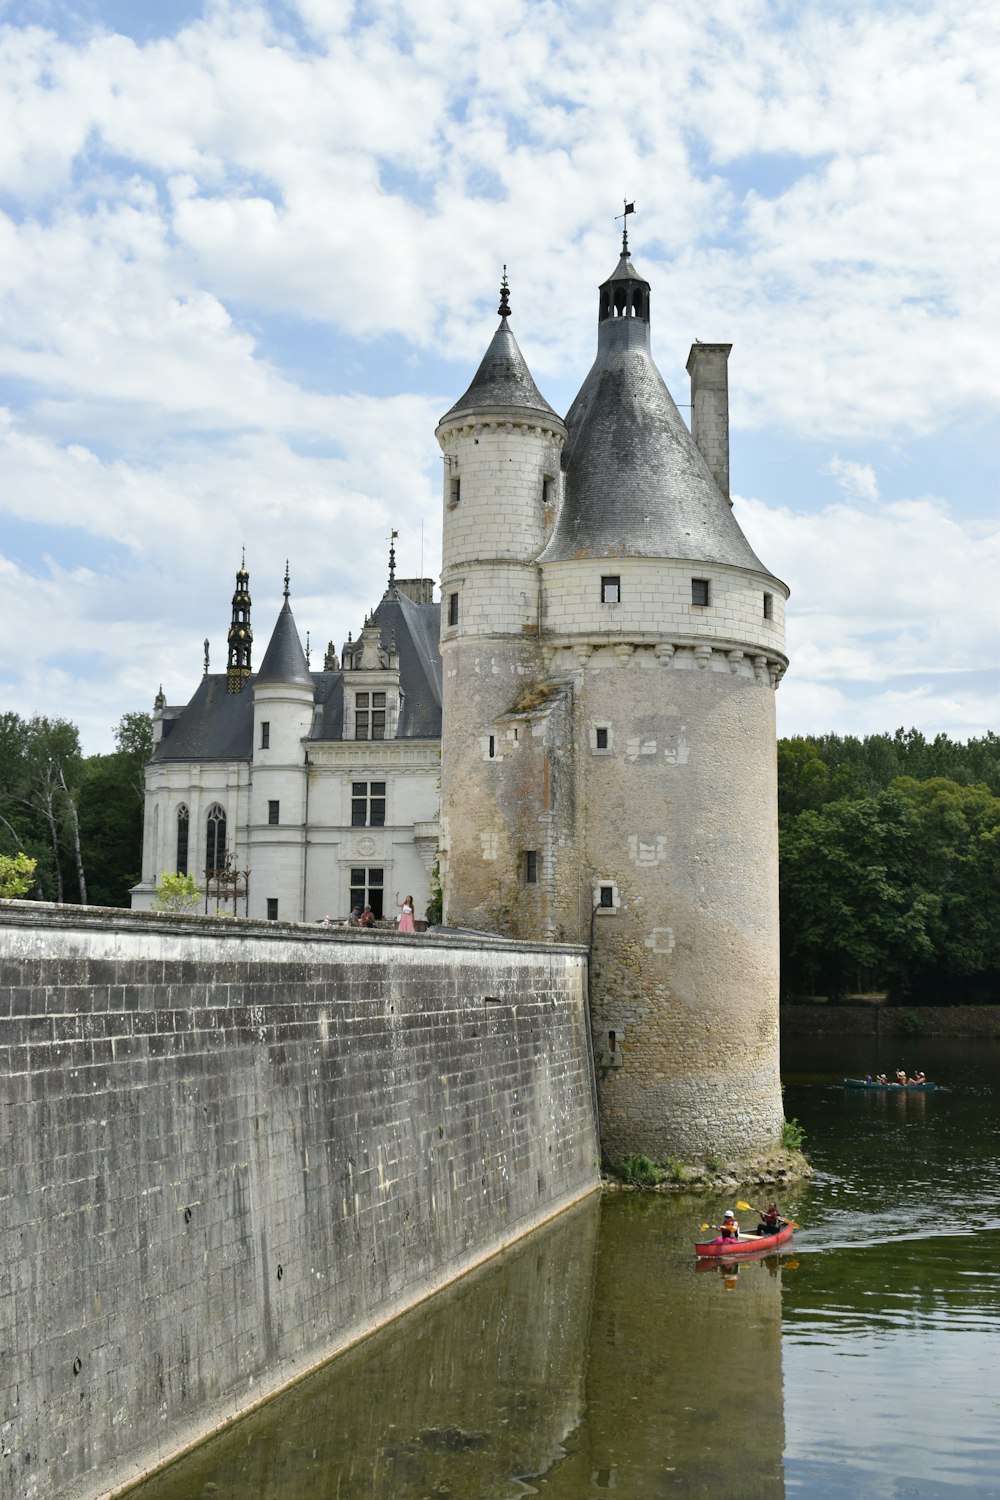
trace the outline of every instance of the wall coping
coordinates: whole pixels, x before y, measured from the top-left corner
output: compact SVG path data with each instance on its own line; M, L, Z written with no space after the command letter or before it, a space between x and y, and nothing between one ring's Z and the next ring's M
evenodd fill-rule
M327 945L431 947L435 950L496 951L503 953L588 955L587 945L549 942L530 942L467 929L433 928L411 935L388 928L364 929L331 927L313 923L275 922L257 918L219 917L213 914L159 912L3 899L0 903L0 929L87 931L209 937L221 940L257 940L286 944L290 941Z

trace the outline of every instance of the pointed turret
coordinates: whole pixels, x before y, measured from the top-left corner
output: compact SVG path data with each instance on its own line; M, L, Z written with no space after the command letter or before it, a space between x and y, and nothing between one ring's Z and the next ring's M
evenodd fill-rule
M671 396L652 357L650 346L650 287L631 262L625 244L617 266L600 288L597 357L567 416L568 437L561 460L565 477L564 502L541 561L550 562L581 556L669 558L722 563L759 572L763 570L736 521L729 504Z
M502 319L470 385L464 394L442 418L442 425L451 421L457 414L472 411L483 413L513 409L543 413L558 419L555 412L539 391L508 322L511 315L509 300L509 287L504 266L498 314Z
M236 587L232 601L232 618L228 636L227 692L239 694L250 678L253 634L250 622L251 601L249 591L249 576L245 566L245 553L236 577ZM206 648L206 674L208 669Z
M289 578L286 564L283 606L279 614L260 668L255 680L255 688L275 684L312 686L312 680L289 602Z

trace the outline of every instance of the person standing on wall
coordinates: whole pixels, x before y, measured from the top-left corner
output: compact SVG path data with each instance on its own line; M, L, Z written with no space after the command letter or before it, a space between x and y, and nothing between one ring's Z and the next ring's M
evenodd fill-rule
M408 894L402 903L399 899L398 890L395 894L395 903L400 913L398 920L398 932L415 932L414 919L414 911L413 896Z

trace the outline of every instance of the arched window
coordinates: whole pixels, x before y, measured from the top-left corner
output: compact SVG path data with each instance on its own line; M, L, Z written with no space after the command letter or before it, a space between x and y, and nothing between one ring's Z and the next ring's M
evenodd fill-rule
M206 873L210 874L224 865L226 852L226 814L221 806L215 804L208 811L206 823L206 858L205 863Z
M646 316L645 301L642 288L637 288L633 291L632 298L632 303L633 315L641 318Z
M189 810L186 805L182 805L178 808L177 817L176 860L175 869L177 873L188 874L189 834Z
M626 315L627 290L620 285L616 290L614 300L615 316L622 316Z

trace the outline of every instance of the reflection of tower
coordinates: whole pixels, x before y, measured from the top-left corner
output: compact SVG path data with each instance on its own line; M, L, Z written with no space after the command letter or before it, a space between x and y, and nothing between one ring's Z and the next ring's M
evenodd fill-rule
M787 588L760 563L740 530L728 498L727 344L695 345L690 353L695 431L684 424L650 354L650 284L636 271L624 244L618 266L600 288L597 357L562 426L539 395L504 319L469 390L437 429L446 456L442 641L445 676L442 791L446 921L518 935L593 943L592 1001L604 1147L611 1160L637 1149L655 1157L754 1152L776 1144L782 1120L778 1067L777 834L774 690L785 668L783 614ZM552 470L560 448L561 495Z
M729 1285L715 1264L706 1275L696 1274L693 1258L675 1249L691 1226L679 1205L631 1198L603 1201L587 1366L585 1430L546 1492L554 1498L607 1493L628 1496L733 1496L743 1500L783 1500L784 1413L781 1340L781 1273L779 1259L742 1265Z

